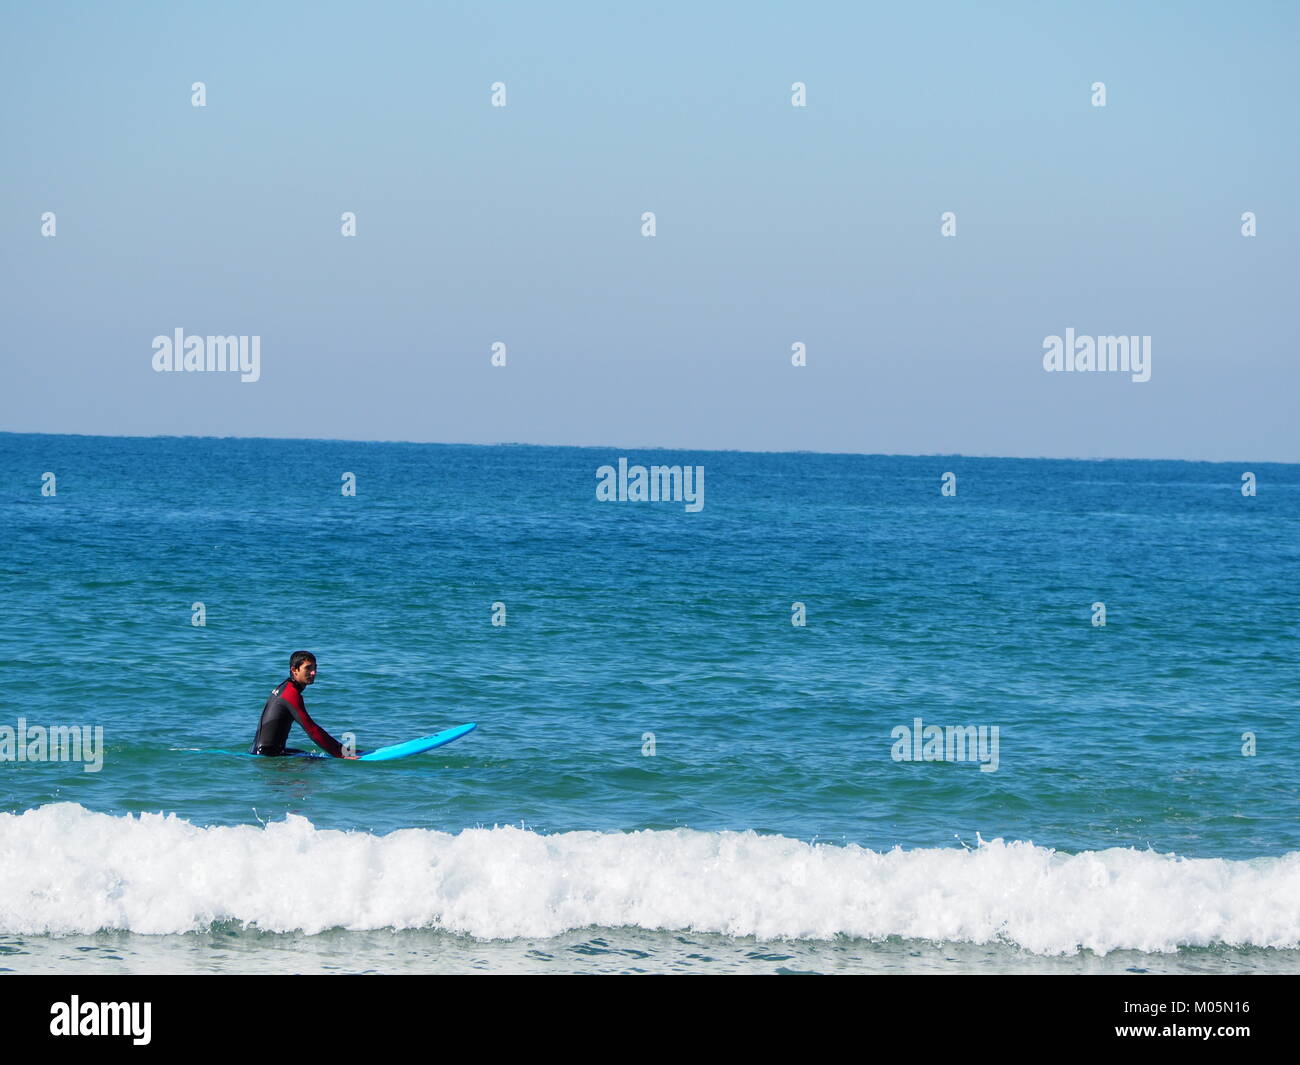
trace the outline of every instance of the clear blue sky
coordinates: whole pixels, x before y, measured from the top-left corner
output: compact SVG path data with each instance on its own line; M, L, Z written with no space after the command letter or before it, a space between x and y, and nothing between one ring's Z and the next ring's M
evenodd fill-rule
M232 3L4 3L0 10L0 370L0 430L264 436L1029 456L1300 460L1300 357L1296 350L1300 8L1293 3L743 3ZM190 333L261 335L262 379L153 373L151 340L180 326ZM1153 378L1044 373L1042 339L1071 327L1081 334L1152 335ZM359 236L340 236L341 212L357 212ZM957 237L939 236L941 212L957 212ZM1241 212L1257 213L1259 236L1240 236ZM807 83L808 107L789 106L792 82ZM493 341L508 344L508 366L488 365ZM508 107L489 106L492 82L506 82ZM658 236L640 236L641 212L657 213ZM808 367L790 366L792 342L807 343ZM57 212L57 237L40 236L43 211ZM193 81L207 83L207 107L189 105ZM1107 107L1090 106L1092 82L1106 83Z

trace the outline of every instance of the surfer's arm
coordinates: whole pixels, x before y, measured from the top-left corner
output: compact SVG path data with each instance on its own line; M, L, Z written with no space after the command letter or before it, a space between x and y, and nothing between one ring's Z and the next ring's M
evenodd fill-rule
M300 695L291 685L286 685L283 696L294 718L314 743L332 757L340 758L344 757L342 745L323 729L315 723L306 710Z

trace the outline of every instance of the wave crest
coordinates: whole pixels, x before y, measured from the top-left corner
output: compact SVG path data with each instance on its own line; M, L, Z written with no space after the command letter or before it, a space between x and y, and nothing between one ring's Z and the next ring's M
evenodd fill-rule
M299 815L261 826L199 827L172 814L107 815L64 803L0 816L0 932L11 934L76 934L116 928L143 934L184 933L231 921L274 932L434 928L490 939L551 936L589 926L698 931L766 939L903 938L980 943L1003 941L1043 955L1134 950L1165 953L1186 946L1300 947L1300 852L1255 860L1194 859L1119 848L1068 855L1026 842L982 841L977 849L872 850L742 832L663 831L538 833L511 827L444 832L409 828L384 835L318 829Z

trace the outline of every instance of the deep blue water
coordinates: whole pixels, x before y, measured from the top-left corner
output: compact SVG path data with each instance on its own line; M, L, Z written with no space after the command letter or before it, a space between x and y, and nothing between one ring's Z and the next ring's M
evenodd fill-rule
M177 438L142 439L0 434L0 724L103 726L103 770L88 774L81 763L0 762L0 810L15 814L62 802L105 814L169 812L199 827L256 825L298 814L317 829L460 831L511 825L542 835L649 830L747 831L872 850L959 849L998 837L1071 853L1121 848L1242 862L1300 851L1300 775L1295 752L1300 465L1158 461L1070 461ZM320 725L370 748L476 720L476 733L431 755L381 765L240 758L201 750L248 746L264 699L298 647L314 651L321 671L306 704ZM689 513L681 502L598 502L596 469L625 455L631 463L703 465L705 507ZM970 761L895 761L891 729L924 724L998 728L997 771ZM0 931L21 931L22 890L0 884ZM1258 495L1241 494L1244 471L1258 477ZM944 473L956 473L956 496L940 494ZM356 496L341 494L343 473L356 474ZM791 625L793 603L805 604L806 626ZM57 495L42 495L43 473L55 474ZM493 626L493 603L505 604L505 626Z

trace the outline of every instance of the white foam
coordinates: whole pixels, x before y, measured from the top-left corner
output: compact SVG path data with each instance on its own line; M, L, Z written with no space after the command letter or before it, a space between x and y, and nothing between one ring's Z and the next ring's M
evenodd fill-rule
M1191 859L1120 848L1066 855L1030 843L991 841L970 850L954 848L883 852L743 832L645 831L621 834L580 831L546 835L516 828L468 829L454 835L420 828L380 835L317 829L297 815L264 826L200 827L169 814L106 815L66 803L0 816L0 933L70 934L117 928L145 934L186 932L230 920L271 931L437 927L482 938L542 937L589 926L699 931L765 938L902 937L941 941L1010 942L1042 955L1126 949L1168 952L1184 946L1300 947L1300 852L1251 860Z

